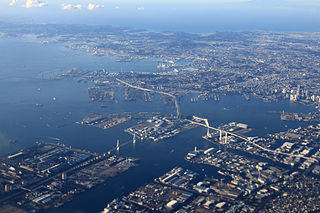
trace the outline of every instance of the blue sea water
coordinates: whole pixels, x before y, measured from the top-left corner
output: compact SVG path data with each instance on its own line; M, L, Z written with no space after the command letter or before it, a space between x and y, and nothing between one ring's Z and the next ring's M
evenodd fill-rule
M66 48L60 43L44 45L32 36L23 38L0 38L0 155L11 153L32 145L37 141L52 137L60 138L65 145L100 153L108 150L115 146L117 138L124 143L132 138L122 130L133 125L133 121L105 130L77 125L75 122L80 120L89 113L107 113L137 111L159 112L167 114L176 112L172 106L164 106L159 96L155 96L154 101L146 103L142 101L126 102L119 95L117 103L102 103L107 108L101 108L101 103L91 102L88 98L87 89L91 83L78 83L75 79L57 80L46 80L42 77L63 72L74 67L81 69L106 69L114 72L122 70L127 71L133 70L140 72L157 71L156 67L157 63L153 61L144 61L133 63L120 63L111 58L90 56L83 52L73 51ZM149 182L176 166L181 166L197 171L204 169L208 175L217 176L215 168L190 164L183 159L185 155L195 147L205 148L210 146L201 137L207 131L202 128L197 128L172 138L156 142L145 141L125 146L119 151L121 155L140 158L139 166L128 171L78 196L72 201L57 209L51 209L44 212L97 212L102 210L108 202L120 196L124 195ZM253 97L249 102L240 96L222 96L220 102L211 101L194 103L190 103L190 97L181 98L181 110L183 115L195 115L208 118L212 126L233 121L246 123L255 130L249 134L262 136L270 132L282 131L288 128L307 124L292 122L285 122L280 120L279 115L267 113L271 110L280 111L310 112L313 108L297 104L292 104L287 101L267 103ZM9 143L9 139L17 139L15 144ZM43 107L36 107L35 104L43 104Z

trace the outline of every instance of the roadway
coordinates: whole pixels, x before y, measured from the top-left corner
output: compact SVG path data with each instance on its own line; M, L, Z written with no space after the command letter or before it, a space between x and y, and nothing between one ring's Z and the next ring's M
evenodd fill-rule
M308 157L303 155L297 154L286 153L282 153L282 152L269 149L261 146L253 142L248 138L234 133L223 130L218 129L210 126L208 126L205 124L198 122L192 120L186 119L187 120L193 124L195 124L201 126L217 131L221 131L228 134L229 135L239 138L247 142L248 142L254 146L264 151L273 153L278 154L280 154L292 157L296 157L303 158L307 160L309 160L318 161L319 157L318 159L312 157Z
M133 143L133 139L132 139L128 141L123 143L119 142L119 148L120 148L126 145L131 144ZM116 145L115 147L107 151L106 153L110 153L117 150L117 149Z
M130 84L117 78L116 79L117 81L129 87L139 90L150 92L156 93L168 96L173 98L175 102L175 105L178 119L180 116L180 111L178 102L176 96L175 96L171 94L166 92L158 91L150 89L144 88Z
M279 151L269 149L261 146L253 142L248 138L234 133L223 130L218 129L195 121L190 120L186 119L191 123L206 127L207 128L217 131L221 131L228 134L229 135L236 137L248 142L259 149L264 151L273 153L278 154L286 155L286 156L303 158L307 160L319 161L318 160L320 159L318 156L318 159L312 157L308 157L303 155L297 154L287 153L283 153ZM169 93L160 91L157 91L132 85L128 83L117 78L116 79L117 81L130 87L133 88L140 90L157 93L169 96L173 98L174 98L176 106L177 112L177 116L180 117L180 113L178 104L177 100L175 96Z

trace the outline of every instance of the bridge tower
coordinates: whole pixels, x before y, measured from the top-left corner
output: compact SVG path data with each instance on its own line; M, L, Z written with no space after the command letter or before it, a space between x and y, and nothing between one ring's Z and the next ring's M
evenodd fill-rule
M116 150L119 151L120 149L119 143L119 139L118 138L117 143Z
M174 98L176 110L178 120L179 118L180 120L181 115L180 114L180 110L178 101L176 97L174 96L173 95Z
M202 118L195 116L193 116L193 120L194 119L198 121L204 121L207 128L207 131L206 136L209 138L211 138L211 135L209 130L210 128L209 124L208 119Z
M211 135L209 129L209 124L206 118L207 130L207 137L210 138L211 138Z
M136 142L136 136L134 132L133 139L133 144L137 143Z
M222 140L222 130L219 130L219 135L220 133L219 138L220 143Z

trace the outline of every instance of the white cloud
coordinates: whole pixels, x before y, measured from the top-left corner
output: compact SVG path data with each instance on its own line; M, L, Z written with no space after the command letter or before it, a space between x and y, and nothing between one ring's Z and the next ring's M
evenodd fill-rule
M140 11L144 10L144 7L139 7L136 9Z
M65 3L61 5L63 10L67 10L78 9L82 9L82 5L78 4L77 5L67 4L65 4Z
M26 0L25 4L23 5L22 6L26 8L38 7L42 7L47 5L48 4L40 0Z
M115 9L120 9L120 6L115 6Z
M12 6L18 2L20 0L13 0L8 4L11 6Z
M41 0L25 0L25 3L20 6L27 8L38 7L42 7L47 5L47 3ZM12 1L8 4L11 6L13 6L18 2L22 0L10 0Z
M104 8L104 5L97 5L90 3L89 3L87 7L88 10L93 10L99 8Z

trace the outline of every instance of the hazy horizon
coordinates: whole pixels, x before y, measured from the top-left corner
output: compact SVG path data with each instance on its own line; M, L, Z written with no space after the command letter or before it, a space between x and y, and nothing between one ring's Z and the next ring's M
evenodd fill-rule
M296 31L317 32L320 28L320 1L316 0L303 1L297 0L291 1L281 0L277 1L269 0L232 0L196 1L192 0L186 1L177 0L173 2L167 1L157 1L153 0L149 1L97 0L80 0L76 1L58 0L2 0L0 3L0 17L2 21L21 23L36 23L69 24L110 25L114 26L133 27L156 30L163 30L193 32L198 32L202 33L218 31L247 31L260 30L283 31Z

